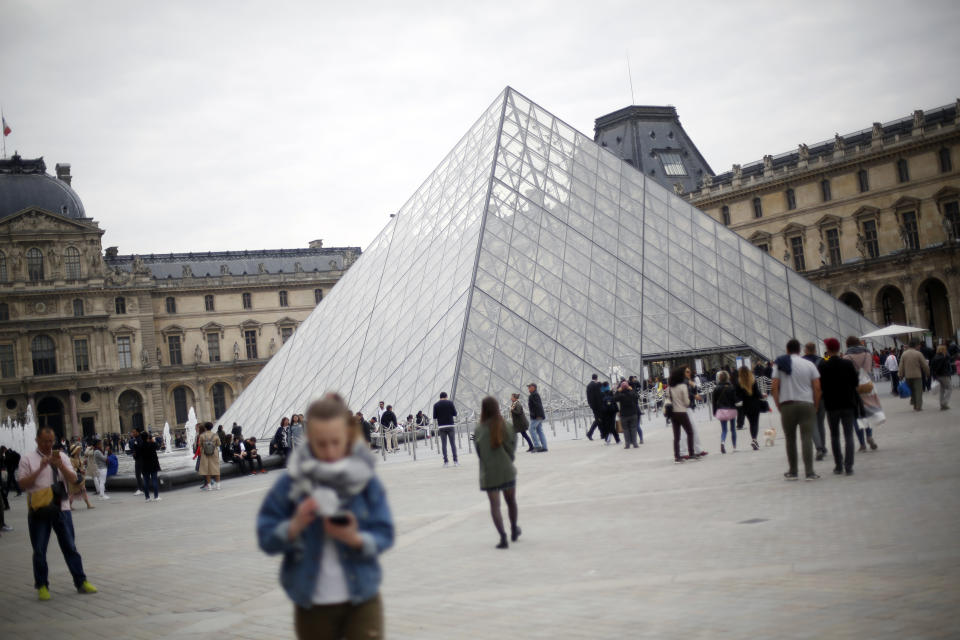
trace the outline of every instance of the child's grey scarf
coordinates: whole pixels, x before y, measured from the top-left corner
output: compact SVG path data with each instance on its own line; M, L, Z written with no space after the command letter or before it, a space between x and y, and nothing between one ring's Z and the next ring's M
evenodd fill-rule
M319 514L323 516L332 516L337 514L342 506L352 497L361 492L373 477L375 458L364 442L360 441L355 443L349 455L335 462L324 462L314 457L308 443L294 450L289 457L287 471L292 481L289 498L298 503L304 496L311 495L317 500Z

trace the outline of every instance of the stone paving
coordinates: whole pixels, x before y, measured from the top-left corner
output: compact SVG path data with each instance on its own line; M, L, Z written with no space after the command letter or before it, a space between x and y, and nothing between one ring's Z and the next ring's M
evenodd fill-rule
M960 604L960 464L960 411L939 412L928 395L928 410L915 415L904 400L884 397L890 422L878 432L879 451L858 455L855 477L834 477L826 460L820 464L821 482L784 483L785 457L781 438L772 448L719 455L719 423L703 421L698 428L709 455L704 461L673 466L668 429L645 423L646 445L631 451L584 440L557 440L547 454L518 453L522 540L506 551L497 550L484 495L477 488L476 458L465 456L461 468L442 469L436 457L381 465L380 472L389 489L398 531L397 546L383 557L388 638L849 638L948 638L960 636L955 610ZM292 609L276 582L278 560L258 552L252 523L261 498L280 472L265 475L227 480L218 494L180 488L150 505L126 492L75 513L78 543L90 579L102 592L93 596L76 595L56 544L49 551L53 601L40 604L33 591L23 498L15 499L6 519L16 530L0 537L0 636L4 638L291 638ZM776 416L763 416L764 429Z

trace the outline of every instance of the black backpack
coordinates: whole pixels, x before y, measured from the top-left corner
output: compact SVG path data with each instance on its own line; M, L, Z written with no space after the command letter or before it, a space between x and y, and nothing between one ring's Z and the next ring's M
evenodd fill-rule
M602 410L605 415L609 415L614 414L618 412L618 406L615 399L611 393L605 393L602 399Z

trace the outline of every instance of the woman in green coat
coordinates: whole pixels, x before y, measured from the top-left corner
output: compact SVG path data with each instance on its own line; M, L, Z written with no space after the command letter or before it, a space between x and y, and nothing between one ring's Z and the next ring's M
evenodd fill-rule
M514 465L516 442L516 434L512 425L504 420L500 412L498 401L492 397L486 397L482 402L480 420L474 432L475 447L479 460L480 489L488 494L493 522L500 536L500 541L496 548L507 549L508 545L500 508L500 492L503 492L507 504L511 528L511 538L515 543L521 534L521 530L517 525L518 509L516 499L516 469Z

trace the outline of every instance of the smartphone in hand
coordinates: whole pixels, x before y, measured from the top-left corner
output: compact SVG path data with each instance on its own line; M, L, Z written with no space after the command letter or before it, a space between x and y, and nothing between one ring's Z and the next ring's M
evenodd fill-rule
M349 518L343 514L332 516L328 519L331 523L337 526L346 526L349 522Z

